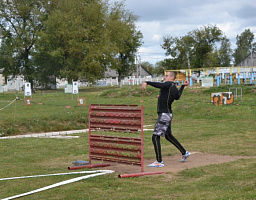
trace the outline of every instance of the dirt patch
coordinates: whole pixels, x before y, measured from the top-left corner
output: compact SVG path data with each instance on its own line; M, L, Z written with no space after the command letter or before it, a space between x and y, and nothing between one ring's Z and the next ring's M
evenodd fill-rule
M256 89L251 89L251 92L256 93Z
M237 156L223 155L211 154L199 152L191 152L191 153L190 157L185 161L187 162L180 162L181 156L179 155L169 156L163 157L163 159L165 166L161 168L151 168L146 165L150 164L156 160L154 159L150 159L144 160L144 172L151 172L164 171L166 176L170 177L179 172L186 169L197 168L197 167L206 166L213 164L218 164L225 163L233 161L240 159L256 158L256 156ZM122 164L110 163L111 165L109 167L105 167L104 169L117 171L116 172L116 173L121 174L129 174L142 172L140 166L134 166Z

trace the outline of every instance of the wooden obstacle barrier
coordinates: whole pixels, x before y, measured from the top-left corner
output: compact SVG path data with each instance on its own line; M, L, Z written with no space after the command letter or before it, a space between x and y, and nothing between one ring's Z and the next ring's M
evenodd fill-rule
M126 175L119 175L119 178L140 176L147 175L165 173L163 172L152 172L144 173L144 169L143 136L143 106L133 105L113 105L93 104L89 106L89 165L84 166L82 167L91 168L92 164L92 160L98 160L125 164L136 165L141 167L141 173ZM111 135L106 135L98 134L103 132L115 133L117 134ZM100 164L96 166L106 166L106 164ZM123 132L122 136L116 132Z
M141 166L141 172L143 172L143 160L144 162L143 153L143 106L131 105L90 105L89 110L89 164L93 160L98 160L137 165ZM128 136L132 133L136 133L131 137L115 136L97 135L97 131L121 132L128 133ZM134 137L135 134L138 137Z

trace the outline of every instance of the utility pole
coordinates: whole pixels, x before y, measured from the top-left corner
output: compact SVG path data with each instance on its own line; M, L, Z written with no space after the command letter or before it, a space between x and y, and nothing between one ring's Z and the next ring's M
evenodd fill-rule
M190 63L189 56L189 52L187 53L188 65L189 70L191 68Z
M251 66L253 67L254 66L253 59L253 48L251 43Z

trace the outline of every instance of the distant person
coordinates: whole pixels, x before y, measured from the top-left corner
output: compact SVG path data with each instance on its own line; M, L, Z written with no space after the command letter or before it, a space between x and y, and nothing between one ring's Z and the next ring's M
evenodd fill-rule
M149 85L160 89L160 93L158 97L158 104L157 108L158 118L154 130L152 137L152 141L153 143L156 156L156 161L149 165L149 167L163 167L164 163L162 159L160 139L160 136L164 137L176 147L180 151L182 155L181 162L183 162L190 156L190 152L186 151L185 149L173 135L172 136L171 121L173 116L171 106L174 100L179 100L182 94L182 92L185 86L189 85L189 81L185 81L182 85L179 90L177 88L174 82L176 76L174 72L169 71L165 74L163 83L146 81L142 85L142 90L146 90L146 86Z

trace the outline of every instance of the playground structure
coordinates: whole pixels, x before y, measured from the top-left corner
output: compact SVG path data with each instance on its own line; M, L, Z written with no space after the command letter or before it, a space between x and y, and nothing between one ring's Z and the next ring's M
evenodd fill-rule
M98 160L119 163L125 164L136 165L141 167L141 173L119 175L120 178L132 177L139 176L156 174L160 174L164 172L144 172L144 155L143 150L144 146L143 137L143 106L133 105L111 105L97 104L89 105L89 165L79 166L73 167L69 167L70 170L76 169L100 167L109 166L110 164L106 163L100 164L96 164L92 165L92 160ZM123 132L128 136L124 137L117 133ZM103 135L107 132L113 135ZM129 137L132 134L138 136Z
M176 79L175 81L182 84L184 80L189 80L190 82L190 86L191 86L196 83L201 83L203 77L212 77L213 79L213 83L218 87L222 84L228 85L232 85L237 84L235 85L248 84L256 84L256 67L212 67L210 68L203 68L187 69L171 70L167 70L164 72L170 71L174 71L176 74Z

